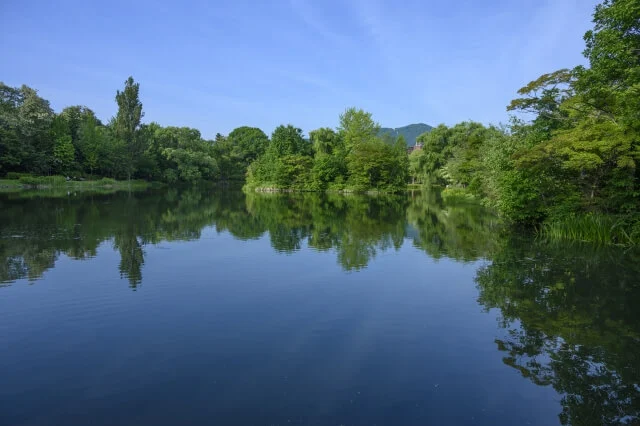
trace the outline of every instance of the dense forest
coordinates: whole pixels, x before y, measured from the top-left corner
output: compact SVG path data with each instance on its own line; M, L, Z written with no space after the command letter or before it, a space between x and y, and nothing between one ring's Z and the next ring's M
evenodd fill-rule
M637 0L606 0L595 8L593 29L586 33L584 54L589 65L555 71L542 76L523 87L507 109L514 113L508 125L488 126L474 122L438 126L416 138L422 147L407 154L405 139L383 132L370 113L351 107L340 115L337 129L321 128L310 132L308 138L294 125L281 125L268 137L260 128L240 127L225 137L217 133L215 140L205 140L197 129L141 123L144 115L139 97L139 84L130 77L116 94L117 115L103 124L87 106L70 106L55 114L48 102L27 86L15 88L0 84L0 176L19 178L22 173L90 178L103 176L119 179L141 179L171 183L193 183L201 181L245 182L248 189L322 191L326 190L399 192L409 183L446 187L445 196L476 199L497 210L504 218L514 223L543 224L539 229L551 236L627 244L640 241L640 173L637 163L640 159L640 5Z

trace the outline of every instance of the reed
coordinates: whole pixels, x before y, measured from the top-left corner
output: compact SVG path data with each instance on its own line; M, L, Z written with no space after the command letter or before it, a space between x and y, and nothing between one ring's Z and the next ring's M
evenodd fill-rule
M605 245L612 245L635 246L640 244L640 222L637 218L619 217L600 214L586 214L584 215L575 215L563 218L551 220L543 223L538 229L538 234L546 238L557 240L568 240L588 242Z

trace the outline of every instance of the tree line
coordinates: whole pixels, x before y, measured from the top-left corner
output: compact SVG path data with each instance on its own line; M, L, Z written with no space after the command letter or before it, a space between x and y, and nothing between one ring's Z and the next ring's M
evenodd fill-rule
M321 128L310 132L310 140L304 140L301 129L291 125L279 127L275 130L264 154L249 166L247 174L247 186L251 188L283 190L283 189L316 191L333 190L342 190L360 192L371 190L390 192L404 191L408 176L408 162L406 142L402 136L395 138L385 134L380 137L380 125L373 120L371 114L360 109L348 108L340 117L340 123L337 129Z
M118 179L140 179L170 183L195 183L201 181L247 181L250 185L283 189L321 190L350 188L359 191L373 189L386 190L403 190L406 182L408 166L405 143L402 137L397 141L389 136L378 137L380 126L371 119L371 115L361 110L349 109L342 115L339 131L324 128L312 131L309 138L304 137L302 130L291 125L279 125L269 138L260 128L245 126L234 129L228 136L216 135L214 140L205 140L197 129L185 127L163 127L157 123L142 124L144 114L139 95L140 85L129 76L122 91L118 90L115 97L118 107L117 115L107 123L102 123L91 109L85 106L70 106L55 114L48 101L39 96L36 90L24 85L18 88L0 83L0 176L24 173L36 175L60 175L78 177L106 177Z
M247 166L264 151L268 138L259 128L239 127L225 137L218 134L214 141L204 139L198 130L186 127L163 127L154 122L147 124L142 123L144 112L139 96L139 83L129 76L122 91L117 91L115 98L118 106L117 115L107 123L101 122L90 108L83 106L70 106L57 113L52 110L48 101L38 96L37 91L27 86L13 87L0 83L0 175L27 173L38 175L61 175L81 177L107 177L119 179L133 178L172 183L186 182L192 183L204 180L243 180Z

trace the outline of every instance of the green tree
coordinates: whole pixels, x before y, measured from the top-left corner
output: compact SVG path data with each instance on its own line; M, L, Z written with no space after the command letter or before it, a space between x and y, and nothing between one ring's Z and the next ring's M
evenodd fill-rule
M340 115L340 123L338 129L341 136L344 141L347 154L356 147L362 144L370 142L377 137L380 130L380 125L372 119L372 114L353 107L348 109Z
M310 132L310 140L316 155L325 154L329 155L336 154L343 149L343 142L341 136L332 129L328 128L320 128Z
M357 191L364 191L372 189L376 190L392 192L405 189L406 185L406 169L399 169L398 158L397 153L393 147L378 139L373 139L372 141L359 143L355 145L347 158L348 180L349 187ZM403 154L406 158L406 149Z
M230 140L226 137L218 133L215 138L212 149L214 157L218 165L219 171L220 179L225 182L236 180L240 181L244 179L244 175L246 172L246 168L243 168L241 164L241 158L234 149L234 148Z
M94 172L98 167L102 149L104 149L104 133L99 128L99 120L92 116L89 116L81 122L78 131L78 145L84 159L84 164L87 169L92 176Z
M416 174L421 176L425 184L446 184L446 180L442 177L442 169L451 155L450 151L449 140L451 131L446 125L442 124L430 131L418 136L417 141L422 147L415 155L418 159L414 159L414 164L420 165L420 169L416 171Z
M287 155L292 155L296 154L305 155L310 155L310 145L303 137L302 130L290 124L285 126L281 125L276 128L272 134L270 143L267 149L268 155L278 158Z
M122 92L118 90L116 94L116 101L118 105L118 112L115 121L116 136L124 142L126 149L126 162L127 178L130 179L135 170L136 163L143 149L138 142L137 133L141 124L141 120L144 115L142 108L142 104L139 98L139 83L135 83L133 77L129 77L125 82L125 86Z
M243 126L233 130L226 138L232 147L232 155L237 158L240 163L242 168L246 170L249 164L254 161L259 157L264 154L269 143L268 137L261 129L247 126Z
M399 189L404 189L409 179L409 160L407 150L407 144L404 136L400 135L397 139L393 146L394 159L395 165L395 172L392 179L392 184Z
M423 183L423 171L424 167L422 163L422 153L418 150L414 150L408 155L409 165L409 175L411 179L413 184Z
M244 181L249 165L264 154L270 141L266 134L258 128L245 126L234 129L227 138L217 134L213 143L214 151L214 155L219 167L220 177L223 181Z
M79 105L74 106L65 107L59 115L64 118L64 119L67 124L74 146L77 146L80 136L80 130L82 125L86 120L90 120L96 123L96 125L103 125L91 109L85 106Z
M48 102L37 95L37 91L25 85L19 88L12 88L0 82L0 171L26 171L34 173L45 174L50 171L53 155L54 141L50 132L54 114Z
M198 130L185 127L161 127L153 123L146 131L151 132L147 139L149 144L146 154L151 162L158 165L158 169L161 174L160 179L172 183L179 181L193 183L202 180L212 180L218 178L218 164L215 158L213 145L202 138Z
M75 159L74 147L70 136L63 136L56 139L53 153L55 170L61 173L68 174L72 167Z
M595 8L594 19L595 28L584 35L587 46L584 53L589 61L589 67L579 66L572 70L561 70L545 75L523 87L518 93L524 97L513 100L508 109L534 113L535 117L528 128L519 125L515 133L527 133L526 143L512 155L512 175L524 175L528 185L528 197L531 201L527 206L515 204L513 211L521 219L544 219L596 211L611 214L637 215L640 204L640 175L637 165L640 158L640 116L637 99L640 99L640 39L640 7L635 0L606 0ZM517 176L505 187L509 192L514 193L522 176ZM496 198L504 198L499 191Z

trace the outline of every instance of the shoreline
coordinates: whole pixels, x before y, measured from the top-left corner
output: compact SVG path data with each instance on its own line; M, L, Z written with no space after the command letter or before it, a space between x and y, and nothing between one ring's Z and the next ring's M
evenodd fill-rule
M135 190L147 189L153 186L158 186L159 184L155 182L148 182L140 180L130 181L105 181L101 180L85 181L75 181L44 183L25 183L18 180L8 179L0 179L0 193L8 193L32 191L41 191L72 190L76 191L93 190L116 190L137 189Z

